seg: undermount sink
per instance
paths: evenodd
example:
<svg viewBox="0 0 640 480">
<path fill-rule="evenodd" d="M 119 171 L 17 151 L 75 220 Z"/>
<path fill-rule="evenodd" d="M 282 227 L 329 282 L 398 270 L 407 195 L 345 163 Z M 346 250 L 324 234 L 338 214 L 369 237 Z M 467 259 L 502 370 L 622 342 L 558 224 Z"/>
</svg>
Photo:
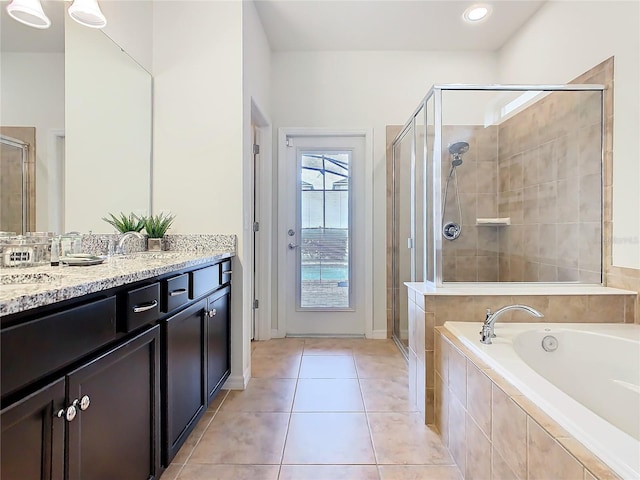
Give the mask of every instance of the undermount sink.
<svg viewBox="0 0 640 480">
<path fill-rule="evenodd" d="M 5 273 L 0 273 L 0 285 L 13 285 L 36 284 L 42 284 L 51 283 L 60 279 L 60 275 L 47 273 L 46 272 L 30 273 L 17 272 Z"/>
</svg>

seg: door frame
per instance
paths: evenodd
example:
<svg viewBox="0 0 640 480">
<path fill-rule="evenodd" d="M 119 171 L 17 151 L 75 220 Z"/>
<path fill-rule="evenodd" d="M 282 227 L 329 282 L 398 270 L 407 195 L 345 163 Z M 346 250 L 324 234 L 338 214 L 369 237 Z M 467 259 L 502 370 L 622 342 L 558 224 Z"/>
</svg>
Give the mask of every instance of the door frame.
<svg viewBox="0 0 640 480">
<path fill-rule="evenodd" d="M 251 98 L 251 123 L 258 132 L 260 140 L 260 156 L 257 168 L 258 172 L 253 172 L 253 132 L 251 132 L 248 150 L 251 154 L 251 182 L 257 177 L 259 183 L 257 187 L 259 198 L 253 198 L 253 188 L 249 185 L 245 187 L 251 198 L 247 200 L 249 207 L 249 217 L 246 221 L 251 224 L 248 236 L 248 244 L 250 255 L 249 267 L 251 271 L 249 276 L 254 276 L 253 270 L 255 266 L 255 278 L 251 278 L 250 282 L 255 282 L 255 295 L 259 302 L 259 309 L 254 309 L 254 298 L 250 298 L 252 293 L 246 294 L 249 311 L 255 314 L 255 323 L 254 340 L 268 340 L 273 336 L 272 325 L 272 273 L 277 267 L 277 262 L 274 257 L 273 252 L 274 219 L 272 202 L 274 198 L 272 150 L 272 130 L 271 123 L 253 98 Z M 255 236 L 253 230 L 254 208 L 254 201 L 260 204 L 259 217 L 259 235 Z M 252 291 L 251 284 L 249 284 L 248 292 Z M 253 240 L 258 239 L 255 245 Z M 249 338 L 251 333 L 249 325 Z"/>
<path fill-rule="evenodd" d="M 284 166 L 286 164 L 287 148 L 286 141 L 287 137 L 322 137 L 363 136 L 365 145 L 364 172 L 365 231 L 364 260 L 365 268 L 364 283 L 365 297 L 364 301 L 365 331 L 366 338 L 373 338 L 373 195 L 373 128 L 351 129 L 289 127 L 280 127 L 278 131 L 278 186 L 286 185 L 286 174 Z M 277 329 L 273 336 L 284 338 L 286 334 L 286 298 L 283 288 L 278 288 Z M 278 259 L 284 259 L 287 253 L 288 236 L 286 230 L 278 223 L 277 248 Z M 278 188 L 278 221 L 282 218 L 281 211 L 287 203 L 286 192 L 284 188 Z M 278 268 L 278 287 L 285 285 L 286 279 L 286 272 L 284 268 Z M 278 266 L 282 266 L 282 261 L 278 261 Z"/>
</svg>

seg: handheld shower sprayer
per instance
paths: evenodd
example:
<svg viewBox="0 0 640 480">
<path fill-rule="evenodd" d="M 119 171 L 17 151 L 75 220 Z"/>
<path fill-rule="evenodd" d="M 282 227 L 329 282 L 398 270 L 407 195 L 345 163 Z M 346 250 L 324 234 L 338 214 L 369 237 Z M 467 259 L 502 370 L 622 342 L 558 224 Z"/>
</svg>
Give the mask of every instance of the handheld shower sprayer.
<svg viewBox="0 0 640 480">
<path fill-rule="evenodd" d="M 443 225 L 442 233 L 446 240 L 454 240 L 460 236 L 462 230 L 461 226 L 462 220 L 462 213 L 458 189 L 457 179 L 457 175 L 455 175 L 456 168 L 463 164 L 462 156 L 469 150 L 469 143 L 462 141 L 453 143 L 449 147 L 449 153 L 453 158 L 451 162 L 451 169 L 448 176 L 446 184 L 443 202 L 442 219 L 444 223 L 445 219 L 446 205 L 449 182 L 452 176 L 454 176 L 456 199 L 458 207 L 458 211 L 459 223 L 453 222 L 448 222 Z"/>
</svg>

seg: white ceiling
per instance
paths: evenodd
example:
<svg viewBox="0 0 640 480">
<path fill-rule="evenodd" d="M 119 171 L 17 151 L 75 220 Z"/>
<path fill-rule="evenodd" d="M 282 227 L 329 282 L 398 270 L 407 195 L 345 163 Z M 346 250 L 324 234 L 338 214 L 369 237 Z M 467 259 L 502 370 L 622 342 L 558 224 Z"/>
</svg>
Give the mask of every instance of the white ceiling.
<svg viewBox="0 0 640 480">
<path fill-rule="evenodd" d="M 254 0 L 258 13 L 273 51 L 393 50 L 461 50 L 496 51 L 546 2 L 527 0 L 489 0 L 485 1 L 439 0 Z M 470 25 L 462 20 L 462 14 L 467 7 L 476 3 L 491 4 L 493 11 L 491 16 L 481 23 Z"/>
</svg>

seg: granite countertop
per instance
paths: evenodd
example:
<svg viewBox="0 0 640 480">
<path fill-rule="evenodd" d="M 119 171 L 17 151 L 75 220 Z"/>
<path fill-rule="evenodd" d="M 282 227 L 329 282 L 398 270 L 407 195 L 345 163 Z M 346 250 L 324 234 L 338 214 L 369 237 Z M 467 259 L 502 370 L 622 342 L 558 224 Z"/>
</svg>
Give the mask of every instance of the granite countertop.
<svg viewBox="0 0 640 480">
<path fill-rule="evenodd" d="M 234 256 L 234 251 L 229 249 L 200 252 L 184 252 L 172 251 L 157 253 L 144 252 L 108 258 L 103 264 L 90 266 L 41 266 L 25 268 L 0 268 L 0 316 L 16 313 L 46 305 L 169 273 L 173 271 L 222 260 Z M 16 275 L 21 283 L 15 283 Z"/>
</svg>

